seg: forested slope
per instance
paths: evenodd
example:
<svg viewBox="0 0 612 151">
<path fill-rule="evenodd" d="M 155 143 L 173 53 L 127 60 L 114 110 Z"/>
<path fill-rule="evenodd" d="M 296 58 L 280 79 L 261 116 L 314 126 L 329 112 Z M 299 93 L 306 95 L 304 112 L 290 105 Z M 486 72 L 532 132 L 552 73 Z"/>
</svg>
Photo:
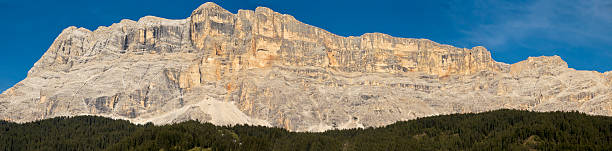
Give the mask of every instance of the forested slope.
<svg viewBox="0 0 612 151">
<path fill-rule="evenodd" d="M 612 117 L 592 116 L 576 112 L 550 112 L 546 113 L 512 110 L 499 110 L 475 114 L 459 114 L 436 116 L 401 122 L 378 128 L 335 130 L 319 133 L 289 132 L 284 129 L 241 125 L 230 127 L 223 127 L 192 121 L 169 125 L 157 126 L 151 124 L 135 125 L 123 120 L 115 120 L 101 117 L 83 116 L 68 118 L 62 117 L 21 124 L 0 121 L 0 150 L 191 150 L 339 150 L 527 150 L 531 149 L 546 150 L 612 150 Z"/>
</svg>

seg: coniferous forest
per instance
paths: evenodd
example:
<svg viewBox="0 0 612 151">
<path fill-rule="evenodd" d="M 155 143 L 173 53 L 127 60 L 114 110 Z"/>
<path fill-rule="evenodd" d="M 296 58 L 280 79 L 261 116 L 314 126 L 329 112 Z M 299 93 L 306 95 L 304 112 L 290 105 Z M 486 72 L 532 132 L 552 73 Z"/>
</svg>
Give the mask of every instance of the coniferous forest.
<svg viewBox="0 0 612 151">
<path fill-rule="evenodd" d="M 340 130 L 332 130 L 321 133 L 291 132 L 279 128 L 239 125 L 230 127 L 190 121 L 169 125 L 156 126 L 152 124 L 136 125 L 124 120 L 117 120 L 96 116 L 61 117 L 20 124 L 0 120 L 0 150 L 14 151 L 19 150 L 535 150 L 612 150 L 612 117 L 592 116 L 576 112 L 549 112 L 545 113 L 513 110 L 498 110 L 489 112 L 435 116 L 400 122 L 383 127 L 375 128 Z"/>
</svg>

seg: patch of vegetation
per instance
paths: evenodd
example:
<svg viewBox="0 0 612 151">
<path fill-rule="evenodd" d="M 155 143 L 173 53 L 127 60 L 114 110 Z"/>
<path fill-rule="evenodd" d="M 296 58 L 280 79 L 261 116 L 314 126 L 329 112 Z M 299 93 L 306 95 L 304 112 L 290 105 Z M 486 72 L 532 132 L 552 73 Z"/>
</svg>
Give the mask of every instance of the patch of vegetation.
<svg viewBox="0 0 612 151">
<path fill-rule="evenodd" d="M 321 133 L 301 132 L 289 132 L 280 128 L 240 125 L 229 127 L 220 126 L 194 121 L 189 121 L 170 125 L 156 126 L 152 124 L 135 125 L 123 120 L 115 120 L 97 116 L 61 117 L 21 124 L 0 121 L 0 150 L 192 150 L 196 151 L 203 150 L 612 150 L 612 117 L 586 115 L 578 112 L 549 112 L 545 113 L 513 110 L 498 110 L 489 112 L 435 116 L 400 122 L 380 128 L 333 130 Z"/>
</svg>

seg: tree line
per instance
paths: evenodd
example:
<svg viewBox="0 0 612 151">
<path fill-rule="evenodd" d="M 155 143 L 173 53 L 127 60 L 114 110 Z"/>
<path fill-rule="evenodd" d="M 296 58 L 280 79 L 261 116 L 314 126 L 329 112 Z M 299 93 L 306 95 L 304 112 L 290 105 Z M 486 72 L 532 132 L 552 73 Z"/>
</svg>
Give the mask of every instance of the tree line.
<svg viewBox="0 0 612 151">
<path fill-rule="evenodd" d="M 150 123 L 142 125 L 133 124 L 125 120 L 118 120 L 95 116 L 60 117 L 20 124 L 0 120 L 0 150 L 169 150 L 534 150 L 612 150 L 612 117 L 587 115 L 579 112 L 536 112 L 505 109 L 487 112 L 445 115 L 421 118 L 413 120 L 398 122 L 384 127 L 359 129 L 333 130 L 319 133 L 309 132 L 292 132 L 279 128 L 243 125 L 227 126 L 217 126 L 196 121 L 189 121 L 168 125 L 154 125 Z"/>
</svg>

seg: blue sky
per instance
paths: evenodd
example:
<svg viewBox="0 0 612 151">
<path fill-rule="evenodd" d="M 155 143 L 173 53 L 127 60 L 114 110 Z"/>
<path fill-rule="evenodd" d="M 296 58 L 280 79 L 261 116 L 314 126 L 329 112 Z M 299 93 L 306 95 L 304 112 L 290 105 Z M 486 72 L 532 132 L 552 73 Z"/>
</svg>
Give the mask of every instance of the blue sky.
<svg viewBox="0 0 612 151">
<path fill-rule="evenodd" d="M 518 0 L 514 1 L 494 0 L 475 0 L 471 1 L 447 0 L 414 1 L 402 0 L 378 0 L 374 1 L 354 0 L 224 0 L 214 2 L 234 13 L 239 9 L 253 9 L 259 6 L 265 6 L 279 12 L 293 15 L 298 20 L 324 29 L 342 36 L 356 36 L 371 32 L 380 32 L 394 36 L 410 38 L 426 38 L 440 43 L 463 47 L 484 46 L 491 51 L 495 60 L 500 62 L 513 63 L 523 60 L 530 56 L 559 55 L 573 68 L 584 70 L 596 70 L 602 72 L 612 70 L 612 0 Z M 164 1 L 160 0 L 107 0 L 103 1 L 73 0 L 54 1 L 42 0 L 0 0 L 0 16 L 3 21 L 0 25 L 0 47 L 2 51 L 0 58 L 0 91 L 7 89 L 24 78 L 31 67 L 44 53 L 58 34 L 66 27 L 71 26 L 84 27 L 94 31 L 99 26 L 108 26 L 125 18 L 135 20 L 146 15 L 150 15 L 174 19 L 180 19 L 188 17 L 191 11 L 207 1 L 187 0 Z"/>
</svg>

